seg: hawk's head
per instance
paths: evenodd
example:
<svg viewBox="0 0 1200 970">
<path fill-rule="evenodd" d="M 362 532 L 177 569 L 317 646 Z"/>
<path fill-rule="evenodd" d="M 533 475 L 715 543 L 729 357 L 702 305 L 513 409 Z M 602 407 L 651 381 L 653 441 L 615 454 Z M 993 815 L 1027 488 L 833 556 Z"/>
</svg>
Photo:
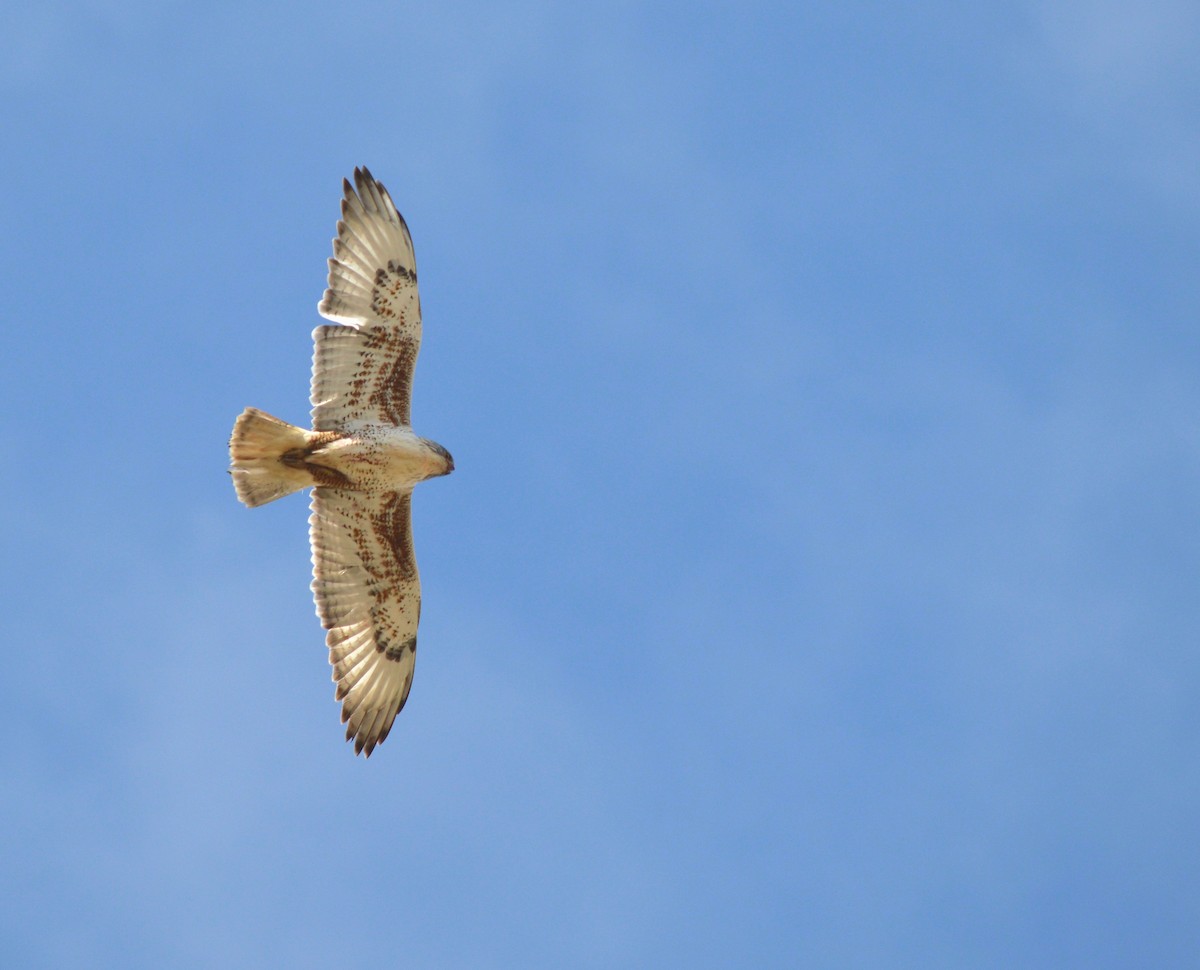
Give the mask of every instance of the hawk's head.
<svg viewBox="0 0 1200 970">
<path fill-rule="evenodd" d="M 422 438 L 421 441 L 426 451 L 427 478 L 447 475 L 454 471 L 454 461 L 450 453 L 441 445 L 431 440 Z"/>
</svg>

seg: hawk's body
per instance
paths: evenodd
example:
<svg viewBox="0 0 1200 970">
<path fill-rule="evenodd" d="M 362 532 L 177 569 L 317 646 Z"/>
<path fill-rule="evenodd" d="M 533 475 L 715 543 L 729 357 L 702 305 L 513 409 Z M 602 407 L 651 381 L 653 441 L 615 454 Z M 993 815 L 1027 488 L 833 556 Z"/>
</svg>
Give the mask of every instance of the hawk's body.
<svg viewBox="0 0 1200 970">
<path fill-rule="evenodd" d="M 316 609 L 324 625 L 348 739 L 367 756 L 386 737 L 412 686 L 421 587 L 411 541 L 410 493 L 417 482 L 453 471 L 453 460 L 445 449 L 411 430 L 411 381 L 421 339 L 421 319 L 412 242 L 408 229 L 382 185 L 365 169 L 355 170 L 355 186 L 344 183 L 345 197 L 320 314 L 341 324 L 316 328 L 312 383 L 313 431 L 305 431 L 250 407 L 237 420 L 230 444 L 232 472 L 239 498 L 249 506 L 259 505 L 301 488 L 314 485 L 310 524 Z"/>
</svg>

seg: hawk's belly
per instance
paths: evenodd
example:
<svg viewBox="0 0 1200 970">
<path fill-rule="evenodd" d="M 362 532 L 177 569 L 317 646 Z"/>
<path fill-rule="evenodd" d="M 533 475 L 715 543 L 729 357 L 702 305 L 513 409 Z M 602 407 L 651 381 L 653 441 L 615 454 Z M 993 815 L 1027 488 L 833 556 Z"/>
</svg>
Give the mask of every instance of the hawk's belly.
<svg viewBox="0 0 1200 970">
<path fill-rule="evenodd" d="M 312 463 L 331 470 L 348 480 L 341 487 L 357 490 L 386 492 L 410 489 L 417 483 L 442 471 L 434 467 L 436 455 L 431 454 L 423 440 L 408 429 L 367 426 L 345 434 L 315 449 L 308 460 Z"/>
</svg>

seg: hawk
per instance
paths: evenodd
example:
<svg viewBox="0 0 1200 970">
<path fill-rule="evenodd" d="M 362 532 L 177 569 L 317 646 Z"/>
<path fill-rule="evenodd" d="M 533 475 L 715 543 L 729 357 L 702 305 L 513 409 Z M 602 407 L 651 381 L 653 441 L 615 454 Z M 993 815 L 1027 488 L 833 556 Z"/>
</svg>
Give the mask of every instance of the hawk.
<svg viewBox="0 0 1200 970">
<path fill-rule="evenodd" d="M 413 548 L 410 511 L 412 490 L 418 482 L 454 471 L 453 458 L 440 444 L 416 435 L 411 428 L 411 384 L 421 339 L 421 317 L 413 244 L 406 224 L 383 185 L 364 167 L 354 171 L 354 185 L 343 179 L 344 196 L 320 314 L 335 323 L 315 328 L 311 389 L 311 432 L 249 407 L 236 420 L 230 441 L 231 472 L 238 499 L 251 508 L 312 485 L 310 527 L 315 605 L 324 628 L 347 740 L 353 739 L 356 752 L 368 756 L 386 737 L 412 689 L 421 599 L 419 574 Z"/>
</svg>

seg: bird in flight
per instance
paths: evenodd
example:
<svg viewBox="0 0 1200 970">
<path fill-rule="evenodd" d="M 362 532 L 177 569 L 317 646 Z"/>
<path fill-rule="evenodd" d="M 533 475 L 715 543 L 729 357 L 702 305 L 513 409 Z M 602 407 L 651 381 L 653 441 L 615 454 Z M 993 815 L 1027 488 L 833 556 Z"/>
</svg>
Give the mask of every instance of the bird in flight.
<svg viewBox="0 0 1200 970">
<path fill-rule="evenodd" d="M 317 310 L 335 324 L 316 327 L 311 385 L 311 432 L 249 407 L 236 420 L 230 441 L 231 472 L 238 499 L 251 508 L 312 486 L 310 528 L 315 606 L 324 628 L 347 737 L 366 757 L 386 738 L 412 687 L 421 597 L 411 530 L 411 494 L 416 483 L 454 471 L 453 458 L 439 443 L 417 436 L 411 428 L 411 389 L 422 329 L 413 243 L 407 226 L 386 190 L 365 167 L 354 171 L 354 185 L 346 180 L 325 293 Z"/>
</svg>

